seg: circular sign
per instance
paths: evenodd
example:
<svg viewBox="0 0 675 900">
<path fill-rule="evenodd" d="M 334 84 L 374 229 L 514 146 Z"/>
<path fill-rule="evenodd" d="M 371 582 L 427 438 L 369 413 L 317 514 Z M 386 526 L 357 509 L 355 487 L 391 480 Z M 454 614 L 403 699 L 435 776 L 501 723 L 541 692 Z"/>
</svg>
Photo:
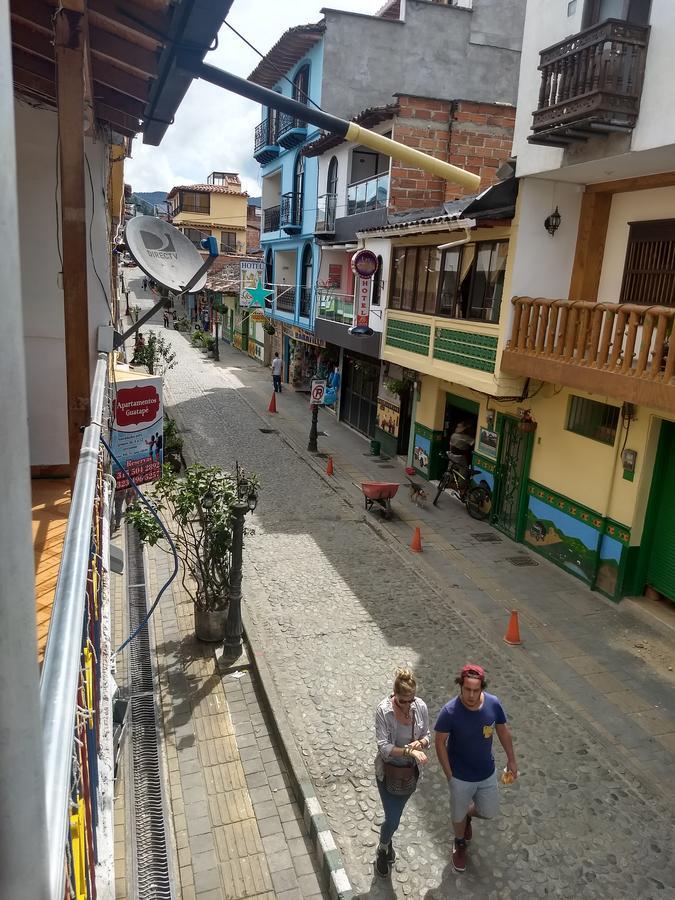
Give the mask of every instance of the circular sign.
<svg viewBox="0 0 675 900">
<path fill-rule="evenodd" d="M 314 381 L 311 386 L 311 402 L 314 404 L 323 404 L 326 387 L 326 381 Z"/>
<path fill-rule="evenodd" d="M 201 255 L 189 239 L 178 229 L 166 222 L 153 216 L 136 216 L 127 223 L 125 230 L 125 241 L 131 255 L 145 274 L 162 286 L 175 293 L 180 294 L 203 263 Z M 196 293 L 204 288 L 207 277 L 206 273 L 191 287 L 191 292 Z"/>
<path fill-rule="evenodd" d="M 372 278 L 378 269 L 378 258 L 371 250 L 363 249 L 358 251 L 352 256 L 351 267 L 353 272 L 363 278 Z"/>
</svg>

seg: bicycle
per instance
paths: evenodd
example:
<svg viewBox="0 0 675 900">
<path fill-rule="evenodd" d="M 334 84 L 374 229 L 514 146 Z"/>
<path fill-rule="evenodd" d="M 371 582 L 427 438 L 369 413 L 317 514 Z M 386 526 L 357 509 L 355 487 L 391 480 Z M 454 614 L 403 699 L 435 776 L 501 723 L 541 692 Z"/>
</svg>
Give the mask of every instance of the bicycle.
<svg viewBox="0 0 675 900">
<path fill-rule="evenodd" d="M 437 507 L 439 498 L 445 490 L 449 488 L 449 493 L 465 505 L 468 513 L 473 518 L 479 520 L 485 520 L 489 515 L 491 503 L 491 495 L 489 489 L 483 485 L 471 485 L 470 479 L 481 470 L 474 469 L 462 469 L 449 458 L 449 453 L 444 453 L 449 460 L 448 467 L 441 477 L 436 495 L 432 504 Z"/>
</svg>

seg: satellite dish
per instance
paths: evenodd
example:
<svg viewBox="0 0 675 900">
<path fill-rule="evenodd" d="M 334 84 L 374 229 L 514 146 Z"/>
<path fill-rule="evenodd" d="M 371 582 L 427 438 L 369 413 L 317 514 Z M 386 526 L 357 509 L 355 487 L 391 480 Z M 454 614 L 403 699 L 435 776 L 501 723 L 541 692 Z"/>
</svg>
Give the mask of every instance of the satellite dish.
<svg viewBox="0 0 675 900">
<path fill-rule="evenodd" d="M 177 294 L 183 293 L 186 287 L 203 264 L 203 258 L 193 244 L 180 230 L 161 219 L 151 216 L 137 216 L 129 220 L 125 228 L 125 241 L 131 255 L 140 268 L 152 279 L 160 285 Z M 203 289 L 206 283 L 207 272 L 190 288 L 190 292 L 197 292 Z"/>
</svg>

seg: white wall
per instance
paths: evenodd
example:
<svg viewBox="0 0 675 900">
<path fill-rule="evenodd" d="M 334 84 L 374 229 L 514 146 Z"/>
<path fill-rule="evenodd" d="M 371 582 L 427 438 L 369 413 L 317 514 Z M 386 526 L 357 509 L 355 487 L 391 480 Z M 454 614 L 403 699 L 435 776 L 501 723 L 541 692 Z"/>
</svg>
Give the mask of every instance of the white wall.
<svg viewBox="0 0 675 900">
<path fill-rule="evenodd" d="M 621 287 L 629 233 L 628 222 L 668 219 L 675 219 L 675 187 L 670 187 L 619 194 L 613 196 L 608 226 L 598 297 L 601 301 L 618 302 Z"/>
<path fill-rule="evenodd" d="M 528 0 L 523 41 L 513 153 L 518 157 L 516 173 L 520 176 L 554 170 L 573 159 L 613 157 L 624 152 L 613 140 L 601 137 L 573 149 L 568 161 L 561 149 L 543 147 L 526 143 L 531 129 L 533 111 L 537 108 L 541 76 L 537 68 L 541 50 L 581 30 L 581 20 L 584 4 L 583 0 L 578 0 L 576 12 L 568 18 L 566 0 Z M 672 48 L 675 37 L 675 3 L 671 0 L 652 0 L 650 23 L 651 27 L 639 116 L 630 138 L 630 152 L 642 151 L 675 144 L 675 116 L 663 114 L 675 106 L 675 78 L 673 74 Z M 627 177 L 632 174 L 641 174 L 636 170 L 615 177 Z M 592 180 L 602 180 L 602 172 L 598 171 Z M 664 166 L 652 167 L 650 171 L 664 171 Z"/>
<path fill-rule="evenodd" d="M 21 267 L 31 465 L 60 465 L 68 463 L 68 449 L 63 294 L 61 279 L 61 265 L 57 244 L 57 212 L 55 201 L 57 163 L 57 119 L 55 111 L 33 108 L 22 101 L 15 104 Z M 85 170 L 85 187 L 87 199 L 87 233 L 91 235 L 97 270 L 108 294 L 111 294 L 106 209 L 103 191 L 107 186 L 107 144 L 87 142 L 87 150 L 94 186 L 94 217 L 91 225 L 92 194 L 88 174 Z M 107 305 L 90 260 L 88 270 L 88 281 L 91 373 L 94 369 L 97 325 L 110 322 Z"/>
<path fill-rule="evenodd" d="M 389 283 L 391 264 L 391 240 L 383 238 L 373 238 L 365 240 L 365 246 L 374 253 L 382 257 L 382 267 L 381 272 L 377 274 L 381 279 L 380 305 L 375 307 L 371 306 L 371 312 L 369 322 L 370 327 L 375 331 L 379 332 L 383 332 L 384 316 L 384 312 L 387 306 Z M 379 315 L 372 310 L 380 311 L 382 315 Z"/>
<path fill-rule="evenodd" d="M 525 296 L 555 298 L 567 298 L 569 289 L 575 250 L 583 187 L 577 185 L 533 178 L 526 178 L 519 181 L 518 215 L 515 228 L 515 252 L 510 289 L 511 296 Z M 561 224 L 554 236 L 549 235 L 544 226 L 544 221 L 557 205 L 561 216 Z"/>
</svg>

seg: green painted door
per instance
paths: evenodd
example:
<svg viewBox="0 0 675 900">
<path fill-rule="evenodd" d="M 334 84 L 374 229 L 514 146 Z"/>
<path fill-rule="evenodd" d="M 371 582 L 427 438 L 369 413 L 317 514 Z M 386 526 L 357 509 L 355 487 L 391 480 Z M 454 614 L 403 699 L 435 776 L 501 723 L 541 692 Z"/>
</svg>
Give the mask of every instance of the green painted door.
<svg viewBox="0 0 675 900">
<path fill-rule="evenodd" d="M 646 580 L 649 585 L 675 602 L 675 503 L 673 499 L 675 495 L 675 424 L 663 422 L 662 427 L 660 454 L 662 454 L 663 464 L 658 475 L 657 496 L 658 500 L 654 513 L 652 537 Z"/>
<path fill-rule="evenodd" d="M 527 486 L 533 434 L 519 430 L 520 419 L 500 414 L 498 418 L 499 445 L 491 519 L 494 525 L 514 540 L 521 540 L 527 504 Z"/>
</svg>

